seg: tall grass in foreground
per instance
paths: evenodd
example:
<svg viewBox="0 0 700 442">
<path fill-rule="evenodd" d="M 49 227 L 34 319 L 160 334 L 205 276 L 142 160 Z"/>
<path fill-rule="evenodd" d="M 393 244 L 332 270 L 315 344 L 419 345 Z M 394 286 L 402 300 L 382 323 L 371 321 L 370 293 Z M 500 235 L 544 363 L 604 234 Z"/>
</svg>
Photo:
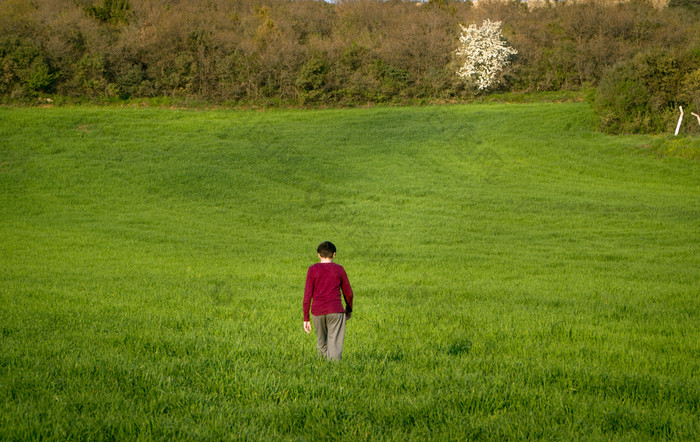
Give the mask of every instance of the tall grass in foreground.
<svg viewBox="0 0 700 442">
<path fill-rule="evenodd" d="M 700 165 L 695 161 L 645 155 L 638 150 L 649 138 L 604 136 L 593 131 L 591 110 L 583 103 L 312 111 L 208 112 L 143 109 L 0 109 L 0 439 L 208 439 L 480 439 L 561 438 L 698 439 L 700 328 L 699 289 Z M 314 249 L 321 240 L 333 240 L 356 293 L 356 311 L 348 328 L 343 362 L 334 365 L 316 359 L 314 339 L 302 332 L 301 300 L 306 267 L 316 261 Z"/>
</svg>

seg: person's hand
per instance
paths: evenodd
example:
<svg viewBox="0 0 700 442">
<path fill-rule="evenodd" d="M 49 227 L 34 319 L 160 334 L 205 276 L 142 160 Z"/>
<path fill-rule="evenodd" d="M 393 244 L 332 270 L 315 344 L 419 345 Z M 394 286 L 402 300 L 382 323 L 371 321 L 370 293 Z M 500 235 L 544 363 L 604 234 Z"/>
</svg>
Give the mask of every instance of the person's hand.
<svg viewBox="0 0 700 442">
<path fill-rule="evenodd" d="M 345 320 L 348 321 L 350 320 L 352 316 L 352 312 L 346 312 L 345 315 Z"/>
<path fill-rule="evenodd" d="M 309 321 L 304 321 L 303 326 L 304 327 L 304 331 L 308 334 L 312 333 L 311 332 L 311 322 Z"/>
</svg>

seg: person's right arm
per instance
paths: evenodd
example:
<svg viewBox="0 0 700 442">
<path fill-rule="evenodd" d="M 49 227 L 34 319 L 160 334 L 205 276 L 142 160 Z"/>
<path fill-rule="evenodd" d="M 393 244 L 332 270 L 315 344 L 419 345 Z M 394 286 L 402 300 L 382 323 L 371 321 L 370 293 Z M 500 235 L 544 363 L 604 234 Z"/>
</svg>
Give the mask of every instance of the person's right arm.
<svg viewBox="0 0 700 442">
<path fill-rule="evenodd" d="M 308 268 L 307 274 L 304 293 L 303 304 L 303 312 L 304 330 L 309 334 L 311 330 L 310 317 L 310 308 L 312 300 L 313 292 L 313 280 L 311 267 Z"/>
</svg>

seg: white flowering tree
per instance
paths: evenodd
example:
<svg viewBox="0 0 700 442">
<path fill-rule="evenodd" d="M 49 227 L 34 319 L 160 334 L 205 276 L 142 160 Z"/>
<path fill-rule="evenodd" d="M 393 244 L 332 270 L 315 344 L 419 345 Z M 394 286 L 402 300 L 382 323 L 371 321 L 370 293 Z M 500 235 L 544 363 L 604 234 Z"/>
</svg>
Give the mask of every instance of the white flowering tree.
<svg viewBox="0 0 700 442">
<path fill-rule="evenodd" d="M 460 38 L 460 44 L 454 53 L 462 63 L 456 74 L 469 83 L 475 84 L 479 91 L 484 90 L 496 82 L 497 76 L 507 65 L 511 56 L 517 54 L 516 50 L 510 47 L 502 38 L 500 28 L 501 22 L 488 20 L 484 20 L 480 28 L 473 24 L 468 27 L 461 25 L 462 31 Z"/>
</svg>

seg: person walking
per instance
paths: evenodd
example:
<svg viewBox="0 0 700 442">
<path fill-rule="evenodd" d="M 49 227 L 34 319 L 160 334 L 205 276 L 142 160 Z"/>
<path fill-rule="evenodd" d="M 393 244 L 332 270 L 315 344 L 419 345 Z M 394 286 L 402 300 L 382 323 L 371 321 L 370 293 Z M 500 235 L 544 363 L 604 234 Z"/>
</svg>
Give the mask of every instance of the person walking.
<svg viewBox="0 0 700 442">
<path fill-rule="evenodd" d="M 353 294 L 348 277 L 344 268 L 333 262 L 336 255 L 336 246 L 332 243 L 327 241 L 318 245 L 317 252 L 320 262 L 308 267 L 303 302 L 304 330 L 307 334 L 311 333 L 311 315 L 317 338 L 317 351 L 319 356 L 332 360 L 339 361 L 342 356 L 346 322 L 351 319 L 353 302 Z M 343 297 L 347 306 L 343 308 Z"/>
</svg>

